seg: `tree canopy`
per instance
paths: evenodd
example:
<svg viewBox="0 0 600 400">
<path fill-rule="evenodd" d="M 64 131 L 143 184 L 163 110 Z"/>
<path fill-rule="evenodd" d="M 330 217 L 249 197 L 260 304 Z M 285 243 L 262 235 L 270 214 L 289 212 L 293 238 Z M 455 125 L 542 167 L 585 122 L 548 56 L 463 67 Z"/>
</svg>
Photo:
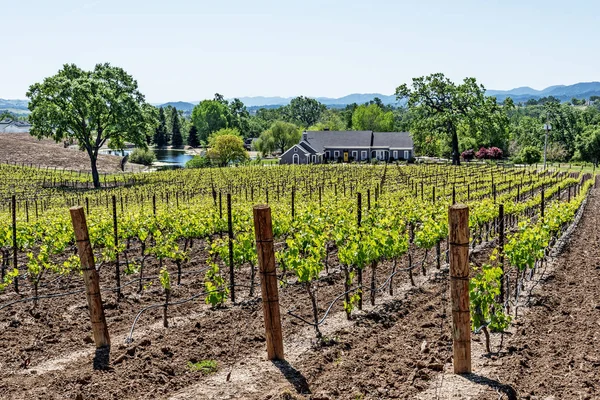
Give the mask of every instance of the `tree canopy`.
<svg viewBox="0 0 600 400">
<path fill-rule="evenodd" d="M 211 146 L 207 153 L 208 158 L 215 164 L 219 166 L 226 166 L 231 163 L 236 163 L 245 161 L 249 158 L 247 152 L 245 149 L 243 140 L 239 134 L 231 134 L 222 132 L 219 134 L 215 134 L 208 139 L 211 143 Z"/>
<path fill-rule="evenodd" d="M 381 105 L 376 103 L 368 105 L 362 105 L 357 107 L 354 111 L 352 117 L 352 127 L 356 130 L 370 130 L 380 132 L 389 132 L 394 130 L 394 116 L 392 111 L 384 111 Z"/>
<path fill-rule="evenodd" d="M 495 97 L 485 97 L 485 88 L 477 83 L 475 78 L 465 78 L 461 84 L 455 84 L 440 73 L 413 79 L 411 89 L 405 83 L 396 89 L 396 95 L 399 100 L 408 99 L 408 107 L 415 113 L 411 128 L 413 132 L 433 132 L 446 135 L 450 140 L 453 165 L 460 165 L 460 155 L 458 133 L 459 125 L 464 124 L 471 129 L 482 131 L 494 124 L 497 119 L 493 114 L 504 112 L 497 106 Z"/>
<path fill-rule="evenodd" d="M 73 138 L 77 140 L 81 148 L 87 152 L 90 158 L 94 186 L 99 188 L 100 182 L 96 164 L 99 149 L 109 140 L 113 147 L 123 148 L 125 142 L 130 142 L 141 148 L 146 148 L 146 133 L 152 131 L 156 123 L 156 108 L 148 104 L 138 89 L 137 82 L 121 68 L 106 63 L 96 65 L 93 71 L 85 71 L 73 64 L 67 64 L 54 75 L 30 86 L 27 96 L 30 100 L 28 108 L 31 112 L 29 119 L 33 126 L 30 133 L 38 138 L 50 137 L 57 141 Z"/>
<path fill-rule="evenodd" d="M 305 128 L 315 124 L 319 119 L 327 107 L 314 99 L 308 97 L 300 96 L 291 100 L 290 104 L 286 107 L 285 111 L 288 115 L 289 121 L 296 123 Z"/>
<path fill-rule="evenodd" d="M 200 141 L 206 142 L 210 134 L 219 130 L 220 129 L 229 127 L 230 113 L 228 107 L 219 100 L 205 100 L 193 108 L 191 116 L 192 122 L 196 127 L 198 131 Z"/>
<path fill-rule="evenodd" d="M 259 151 L 265 154 L 269 152 L 272 152 L 278 149 L 282 153 L 300 141 L 302 133 L 300 129 L 294 124 L 282 121 L 275 121 L 267 131 L 263 132 L 259 138 L 259 142 L 255 145 Z"/>
</svg>

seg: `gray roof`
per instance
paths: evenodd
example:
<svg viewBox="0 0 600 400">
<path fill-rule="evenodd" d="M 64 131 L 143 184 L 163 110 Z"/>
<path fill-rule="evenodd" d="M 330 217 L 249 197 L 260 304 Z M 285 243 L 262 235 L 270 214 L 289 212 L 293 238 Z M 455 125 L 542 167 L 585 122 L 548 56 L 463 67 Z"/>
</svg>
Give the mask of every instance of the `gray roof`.
<svg viewBox="0 0 600 400">
<path fill-rule="evenodd" d="M 361 131 L 305 131 L 306 141 L 316 152 L 322 152 L 327 148 L 368 148 L 372 147 L 377 148 L 388 148 L 413 149 L 413 141 L 409 132 L 383 132 Z M 312 154 L 314 152 L 304 148 Z M 305 142 L 301 141 L 300 146 Z"/>
<path fill-rule="evenodd" d="M 10 119 L 5 119 L 0 122 L 0 133 L 24 133 L 29 132 L 30 128 L 31 128 L 31 124 L 23 121 L 14 121 Z"/>
<path fill-rule="evenodd" d="M 371 147 L 372 133 L 371 131 L 307 131 L 307 142 L 318 152 L 323 152 L 324 148 L 329 147 Z"/>
<path fill-rule="evenodd" d="M 311 147 L 308 143 L 301 141 L 298 145 L 308 153 L 312 154 L 316 154 L 316 150 Z"/>
<path fill-rule="evenodd" d="M 409 132 L 373 132 L 373 147 L 386 147 L 395 148 L 412 149 L 413 145 L 413 141 L 411 137 Z"/>
</svg>

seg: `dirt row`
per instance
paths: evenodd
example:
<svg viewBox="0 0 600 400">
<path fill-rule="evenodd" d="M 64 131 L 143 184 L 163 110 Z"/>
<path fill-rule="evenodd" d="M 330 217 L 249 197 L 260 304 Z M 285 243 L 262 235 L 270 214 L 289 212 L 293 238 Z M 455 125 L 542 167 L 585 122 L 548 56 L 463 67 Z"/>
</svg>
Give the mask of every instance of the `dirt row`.
<svg viewBox="0 0 600 400">
<path fill-rule="evenodd" d="M 450 312 L 447 269 L 436 270 L 430 257 L 426 277 L 415 271 L 416 287 L 412 287 L 405 273 L 396 276 L 394 297 L 381 292 L 375 308 L 367 304 L 348 322 L 341 304 L 336 304 L 322 328 L 327 343 L 317 346 L 313 329 L 286 313 L 291 309 L 308 319 L 311 315 L 308 297 L 300 285 L 291 284 L 280 291 L 286 363 L 267 363 L 260 299 L 248 297 L 248 269 L 237 271 L 239 304 L 212 309 L 200 298 L 169 309 L 170 328 L 162 327 L 162 308 L 143 313 L 134 333 L 134 343 L 125 344 L 134 316 L 145 306 L 162 303 L 164 296 L 157 282 L 147 281 L 145 290 L 137 294 L 134 275 L 123 278 L 124 282 L 134 282 L 123 289 L 126 298 L 117 303 L 113 292 L 103 292 L 112 342 L 110 371 L 100 372 L 92 370 L 93 346 L 85 297 L 82 293 L 51 299 L 43 299 L 34 311 L 30 303 L 20 303 L 0 311 L 0 399 L 135 399 L 152 397 L 162 399 L 212 398 L 235 399 L 333 399 L 440 398 L 451 367 Z M 475 336 L 474 375 L 467 380 L 473 386 L 450 388 L 446 393 L 462 393 L 457 398 L 492 398 L 516 396 L 523 398 L 596 398 L 598 393 L 597 381 L 599 353 L 593 349 L 600 333 L 599 282 L 600 250 L 588 244 L 600 238 L 597 216 L 599 197 L 594 193 L 570 245 L 558 259 L 551 275 L 545 275 L 525 314 L 517 319 L 510 334 L 504 336 L 502 349 L 491 356 L 482 354 L 479 337 Z M 186 299 L 203 291 L 207 243 L 196 243 L 194 257 L 184 271 L 190 272 L 174 290 L 172 302 Z M 330 275 L 319 281 L 319 311 L 322 316 L 330 300 L 343 291 L 343 278 L 335 267 L 337 261 L 333 255 L 329 262 L 333 267 Z M 59 280 L 49 279 L 50 283 L 43 293 L 76 291 L 82 287 L 81 277 Z M 218 371 L 208 374 L 192 370 L 189 365 L 203 360 L 216 360 Z M 101 268 L 102 288 L 114 288 L 111 265 Z M 391 270 L 390 263 L 383 263 L 378 270 L 379 284 Z M 156 276 L 158 266 L 152 262 L 147 268 L 147 276 Z M 0 303 L 18 299 L 16 294 L 1 295 Z M 478 263 L 489 254 L 485 251 L 473 256 Z M 420 260 L 423 254 L 415 254 L 414 260 Z M 398 268 L 407 266 L 404 258 Z M 495 335 L 495 349 L 500 346 Z"/>
</svg>

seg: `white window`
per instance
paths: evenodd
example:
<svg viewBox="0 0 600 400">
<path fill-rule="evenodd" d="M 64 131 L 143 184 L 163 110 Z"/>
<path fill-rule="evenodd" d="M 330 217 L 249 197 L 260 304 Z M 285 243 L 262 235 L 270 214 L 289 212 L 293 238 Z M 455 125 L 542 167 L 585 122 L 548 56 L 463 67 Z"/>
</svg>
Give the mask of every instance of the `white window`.
<svg viewBox="0 0 600 400">
<path fill-rule="evenodd" d="M 298 151 L 297 147 L 294 147 L 294 152 L 298 153 L 296 152 Z"/>
<path fill-rule="evenodd" d="M 334 151 L 334 156 L 335 158 L 339 157 L 340 154 L 339 151 Z"/>
<path fill-rule="evenodd" d="M 409 152 L 410 151 L 406 150 L 404 152 L 404 159 L 408 160 L 409 158 Z"/>
<path fill-rule="evenodd" d="M 367 151 L 361 151 L 361 160 L 366 160 L 367 158 Z"/>
<path fill-rule="evenodd" d="M 394 150 L 393 152 L 393 156 L 396 160 L 398 158 L 397 153 L 398 153 L 397 150 Z"/>
<path fill-rule="evenodd" d="M 352 156 L 354 160 L 358 160 L 358 151 L 352 151 Z"/>
<path fill-rule="evenodd" d="M 297 154 L 293 154 L 293 164 L 299 164 L 299 155 Z"/>
</svg>

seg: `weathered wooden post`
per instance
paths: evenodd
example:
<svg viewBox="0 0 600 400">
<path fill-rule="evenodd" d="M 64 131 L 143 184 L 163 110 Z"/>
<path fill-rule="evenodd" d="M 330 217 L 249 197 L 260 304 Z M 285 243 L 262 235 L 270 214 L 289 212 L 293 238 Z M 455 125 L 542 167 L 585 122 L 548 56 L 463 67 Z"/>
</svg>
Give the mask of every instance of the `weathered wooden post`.
<svg viewBox="0 0 600 400">
<path fill-rule="evenodd" d="M 86 288 L 86 294 L 88 305 L 90 312 L 91 322 L 94 339 L 96 346 L 96 354 L 94 360 L 94 369 L 106 369 L 109 363 L 110 349 L 110 339 L 104 313 L 99 283 L 99 276 L 95 266 L 94 256 L 89 237 L 87 225 L 83 207 L 72 207 L 70 211 L 73 226 L 77 243 L 78 251 L 81 262 L 81 268 Z"/>
<path fill-rule="evenodd" d="M 469 292 L 469 224 L 469 207 L 460 203 L 449 207 L 449 233 L 450 255 L 450 278 L 452 305 L 452 318 L 453 356 L 454 374 L 471 373 L 471 358 Z"/>
<path fill-rule="evenodd" d="M 16 196 L 12 194 L 12 236 L 13 258 L 13 268 L 18 269 L 18 248 L 17 244 L 16 223 Z M 13 283 L 14 281 L 14 288 L 16 293 L 19 293 L 19 279 L 18 274 L 14 278 Z"/>
<path fill-rule="evenodd" d="M 113 218 L 113 229 L 115 252 L 115 259 L 116 257 L 115 266 L 115 272 L 117 301 L 119 301 L 121 297 L 120 276 L 119 251 L 118 246 L 119 242 L 118 237 L 118 232 L 117 209 L 117 205 L 116 196 L 112 194 Z"/>
<path fill-rule="evenodd" d="M 504 305 L 505 293 L 505 289 L 504 282 L 505 278 L 504 271 L 504 239 L 505 233 L 504 210 L 504 205 L 500 203 L 499 208 L 499 217 L 498 215 L 499 223 L 499 242 L 498 246 L 499 256 L 499 263 L 502 270 L 502 276 L 500 282 L 500 302 Z"/>
<path fill-rule="evenodd" d="M 358 300 L 358 307 L 361 311 L 363 307 L 363 300 L 362 281 L 363 283 L 362 276 L 362 268 L 357 268 L 357 278 L 359 289 L 357 293 L 359 295 Z M 362 220 L 362 194 L 359 192 L 357 192 L 357 226 L 360 228 Z"/>
<path fill-rule="evenodd" d="M 231 300 L 235 305 L 235 282 L 234 265 L 233 242 L 233 235 L 232 212 L 231 197 L 231 193 L 227 193 L 227 197 L 226 199 L 227 203 L 228 229 L 228 239 L 229 261 L 230 287 Z"/>
<path fill-rule="evenodd" d="M 259 270 L 261 278 L 261 288 L 265 326 L 268 360 L 284 360 L 283 341 L 278 293 L 278 286 L 276 270 L 272 226 L 271 211 L 269 205 L 258 205 L 253 208 L 254 224 Z"/>
<path fill-rule="evenodd" d="M 542 186 L 541 193 L 541 201 L 540 205 L 541 209 L 541 217 L 543 221 L 545 214 L 545 199 L 544 190 Z"/>
<path fill-rule="evenodd" d="M 295 186 L 292 187 L 291 200 L 291 211 L 292 221 L 295 217 Z"/>
</svg>

